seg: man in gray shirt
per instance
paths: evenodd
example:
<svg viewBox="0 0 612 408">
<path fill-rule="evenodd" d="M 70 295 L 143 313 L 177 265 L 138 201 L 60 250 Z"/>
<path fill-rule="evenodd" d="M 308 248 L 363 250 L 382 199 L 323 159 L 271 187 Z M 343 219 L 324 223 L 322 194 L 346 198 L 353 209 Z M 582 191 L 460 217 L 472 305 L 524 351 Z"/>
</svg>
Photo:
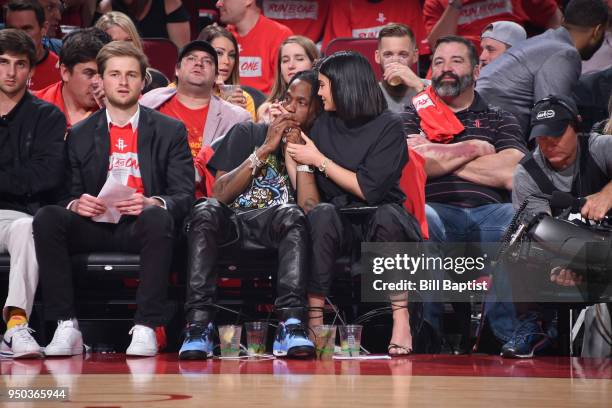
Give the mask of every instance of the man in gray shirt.
<svg viewBox="0 0 612 408">
<path fill-rule="evenodd" d="M 383 71 L 383 77 L 380 85 L 390 110 L 397 113 L 404 112 L 412 103 L 412 98 L 423 90 L 431 83 L 427 80 L 421 79 L 410 67 L 417 63 L 418 53 L 414 32 L 405 24 L 389 24 L 380 31 L 378 38 L 378 48 L 375 53 L 375 61 L 380 64 Z"/>
<path fill-rule="evenodd" d="M 517 210 L 526 199 L 528 201 L 524 215 L 542 213 L 555 214 L 547 201 L 534 196 L 543 194 L 550 195 L 555 191 L 568 192 L 575 197 L 583 197 L 587 200 L 581 210 L 582 217 L 591 220 L 601 220 L 612 207 L 612 136 L 595 134 L 578 134 L 576 129 L 579 119 L 577 107 L 570 97 L 560 95 L 547 97 L 535 104 L 531 118 L 532 131 L 530 137 L 538 142 L 535 151 L 525 157 L 517 167 L 514 174 L 512 204 Z M 530 358 L 539 349 L 550 342 L 542 327 L 538 304 L 530 303 L 515 303 L 514 307 L 519 318 L 515 320 L 509 315 L 512 310 L 506 309 L 505 321 L 514 321 L 514 334 L 502 347 L 502 356 L 513 358 Z M 557 267 L 550 271 L 550 281 L 565 286 L 576 285 L 582 278 L 566 267 Z"/>
<path fill-rule="evenodd" d="M 477 83 L 477 90 L 489 103 L 511 112 L 516 116 L 526 137 L 530 134 L 530 111 L 535 102 L 549 95 L 571 95 L 572 89 L 577 82 L 581 72 L 581 60 L 588 60 L 602 44 L 607 25 L 608 13 L 607 7 L 602 0 L 573 0 L 567 6 L 562 26 L 556 29 L 551 29 L 540 35 L 533 37 L 510 49 L 490 64 L 483 68 Z"/>
</svg>

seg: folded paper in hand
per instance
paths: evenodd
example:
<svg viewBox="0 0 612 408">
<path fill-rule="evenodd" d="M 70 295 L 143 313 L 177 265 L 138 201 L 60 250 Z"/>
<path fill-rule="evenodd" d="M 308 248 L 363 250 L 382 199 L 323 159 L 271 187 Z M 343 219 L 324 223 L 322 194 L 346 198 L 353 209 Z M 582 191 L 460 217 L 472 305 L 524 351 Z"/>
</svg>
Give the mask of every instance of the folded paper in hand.
<svg viewBox="0 0 612 408">
<path fill-rule="evenodd" d="M 123 201 L 131 198 L 136 191 L 136 189 L 131 187 L 125 186 L 114 178 L 113 179 L 112 175 L 108 177 L 97 198 L 101 200 L 106 207 L 106 212 L 101 215 L 92 218 L 93 221 L 99 222 L 114 223 L 114 224 L 118 223 L 122 215 L 115 206 L 115 202 Z"/>
</svg>

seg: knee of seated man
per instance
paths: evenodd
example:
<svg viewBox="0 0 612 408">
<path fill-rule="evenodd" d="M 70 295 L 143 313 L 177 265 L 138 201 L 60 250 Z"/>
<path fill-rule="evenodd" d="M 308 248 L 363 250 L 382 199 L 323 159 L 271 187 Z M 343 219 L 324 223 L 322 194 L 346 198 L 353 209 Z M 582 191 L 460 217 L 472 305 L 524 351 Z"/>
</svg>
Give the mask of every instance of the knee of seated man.
<svg viewBox="0 0 612 408">
<path fill-rule="evenodd" d="M 336 209 L 335 206 L 329 203 L 318 203 L 312 210 L 308 212 L 307 217 L 311 225 L 315 225 L 320 224 L 324 225 L 330 222 L 337 217 Z"/>
<path fill-rule="evenodd" d="M 42 231 L 44 231 L 51 226 L 60 226 L 60 220 L 67 214 L 69 214 L 69 210 L 61 206 L 53 205 L 48 205 L 50 206 L 45 206 L 39 209 L 35 215 L 32 222 L 33 230 L 35 234 L 39 233 Z"/>
<path fill-rule="evenodd" d="M 199 202 L 192 208 L 186 220 L 186 223 L 191 224 L 199 224 L 209 222 L 219 216 L 224 215 L 228 210 L 227 206 L 224 208 L 223 204 L 216 199 L 206 199 L 205 201 Z"/>
<path fill-rule="evenodd" d="M 26 237 L 31 237 L 32 231 L 33 229 L 32 224 L 33 220 L 32 217 L 25 217 L 14 220 L 11 224 L 9 228 L 9 232 L 10 236 L 21 235 L 28 236 Z"/>
<path fill-rule="evenodd" d="M 158 206 L 151 206 L 144 209 L 143 210 L 138 217 L 138 222 L 152 231 L 168 232 L 173 230 L 174 222 L 172 215 L 168 210 Z"/>
<path fill-rule="evenodd" d="M 277 210 L 277 214 L 283 221 L 287 221 L 293 224 L 299 223 L 300 224 L 305 224 L 306 217 L 304 213 L 300 207 L 294 204 L 282 204 Z"/>
</svg>

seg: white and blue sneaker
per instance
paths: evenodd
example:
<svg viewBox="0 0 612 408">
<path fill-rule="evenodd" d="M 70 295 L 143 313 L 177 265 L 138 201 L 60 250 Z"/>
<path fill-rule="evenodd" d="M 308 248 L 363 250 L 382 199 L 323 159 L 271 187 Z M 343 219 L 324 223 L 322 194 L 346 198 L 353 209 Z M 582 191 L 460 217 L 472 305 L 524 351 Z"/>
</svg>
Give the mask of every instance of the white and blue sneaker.
<svg viewBox="0 0 612 408">
<path fill-rule="evenodd" d="M 308 337 L 305 329 L 300 320 L 296 318 L 288 318 L 285 322 L 281 322 L 278 326 L 273 346 L 273 354 L 277 357 L 300 358 L 305 359 L 314 357 L 315 353 L 315 348 L 313 343 Z"/>
<path fill-rule="evenodd" d="M 207 327 L 201 324 L 194 323 L 188 325 L 185 330 L 185 339 L 179 352 L 179 359 L 184 360 L 204 360 L 213 356 L 213 345 L 212 336 L 214 332 L 212 323 L 209 323 Z"/>
<path fill-rule="evenodd" d="M 26 324 L 18 325 L 6 331 L 0 345 L 0 354 L 2 357 L 19 358 L 39 358 L 43 357 L 42 350 L 41 348 L 31 334 L 31 333 L 35 331 L 28 327 L 27 322 Z"/>
</svg>

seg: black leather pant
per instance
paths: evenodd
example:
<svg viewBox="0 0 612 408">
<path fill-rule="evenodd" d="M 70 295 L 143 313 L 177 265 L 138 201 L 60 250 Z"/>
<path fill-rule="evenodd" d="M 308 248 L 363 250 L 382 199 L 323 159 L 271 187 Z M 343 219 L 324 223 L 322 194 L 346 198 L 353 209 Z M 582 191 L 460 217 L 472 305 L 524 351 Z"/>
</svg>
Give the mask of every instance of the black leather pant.
<svg viewBox="0 0 612 408">
<path fill-rule="evenodd" d="M 286 204 L 263 209 L 236 211 L 215 199 L 207 199 L 195 205 L 186 221 L 186 233 L 188 242 L 187 293 L 185 308 L 187 321 L 206 324 L 214 319 L 217 290 L 217 277 L 216 262 L 221 248 L 235 246 L 245 249 L 256 247 L 278 250 L 277 296 L 275 306 L 283 320 L 289 317 L 301 317 L 305 303 L 305 283 L 308 266 L 309 237 L 305 213 L 295 204 Z"/>
<path fill-rule="evenodd" d="M 400 204 L 382 204 L 369 214 L 349 215 L 340 213 L 336 207 L 329 203 L 320 203 L 308 213 L 308 218 L 312 243 L 311 268 L 308 284 L 308 294 L 327 296 L 330 291 L 333 280 L 335 262 L 340 255 L 360 251 L 360 242 L 416 242 L 422 240 L 419 226 L 413 216 L 407 213 Z"/>
</svg>

